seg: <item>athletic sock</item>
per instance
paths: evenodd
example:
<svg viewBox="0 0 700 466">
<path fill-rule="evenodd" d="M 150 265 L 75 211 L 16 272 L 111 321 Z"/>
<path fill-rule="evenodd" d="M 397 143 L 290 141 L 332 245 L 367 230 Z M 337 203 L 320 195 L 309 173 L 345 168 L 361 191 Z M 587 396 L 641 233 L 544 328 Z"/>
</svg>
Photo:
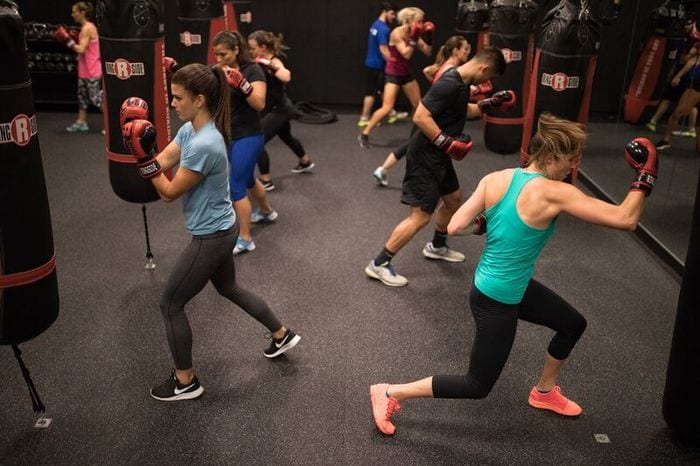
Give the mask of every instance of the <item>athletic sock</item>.
<svg viewBox="0 0 700 466">
<path fill-rule="evenodd" d="M 382 252 L 375 258 L 374 263 L 375 266 L 379 266 L 390 262 L 395 255 L 396 254 L 391 252 L 385 248 L 383 248 Z"/>
<path fill-rule="evenodd" d="M 436 248 L 441 248 L 447 246 L 447 233 L 445 232 L 441 232 L 437 230 L 435 230 L 434 236 L 432 242 L 433 246 Z"/>
</svg>

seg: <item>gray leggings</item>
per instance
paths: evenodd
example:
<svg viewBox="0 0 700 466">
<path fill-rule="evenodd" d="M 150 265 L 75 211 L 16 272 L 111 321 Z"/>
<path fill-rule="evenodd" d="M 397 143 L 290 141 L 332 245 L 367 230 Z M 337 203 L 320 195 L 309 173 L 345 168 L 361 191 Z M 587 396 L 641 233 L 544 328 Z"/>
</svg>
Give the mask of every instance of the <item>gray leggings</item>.
<svg viewBox="0 0 700 466">
<path fill-rule="evenodd" d="M 234 225 L 231 229 L 207 235 L 193 236 L 191 242 L 179 257 L 161 296 L 160 307 L 164 319 L 167 337 L 176 368 L 180 370 L 192 369 L 192 333 L 184 308 L 185 304 L 201 291 L 209 280 L 220 294 L 237 305 L 272 332 L 279 330 L 283 325 L 260 297 L 240 287 L 235 281 L 235 269 L 232 251 L 238 236 L 238 227 Z"/>
</svg>

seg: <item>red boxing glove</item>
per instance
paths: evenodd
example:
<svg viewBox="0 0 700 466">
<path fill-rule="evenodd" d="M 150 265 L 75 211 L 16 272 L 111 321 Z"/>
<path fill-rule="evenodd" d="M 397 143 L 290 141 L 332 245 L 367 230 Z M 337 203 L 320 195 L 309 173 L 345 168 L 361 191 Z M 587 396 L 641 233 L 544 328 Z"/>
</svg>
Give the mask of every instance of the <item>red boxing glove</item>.
<svg viewBox="0 0 700 466">
<path fill-rule="evenodd" d="M 489 110 L 499 108 L 504 111 L 508 111 L 514 107 L 516 103 L 516 97 L 514 91 L 510 90 L 505 90 L 494 93 L 490 98 L 484 99 L 478 102 L 478 105 L 483 114 Z"/>
<path fill-rule="evenodd" d="M 423 27 L 423 31 L 421 37 L 426 44 L 428 45 L 432 45 L 432 41 L 433 35 L 435 29 L 435 25 L 432 22 L 428 21 L 429 22 L 424 22 Z"/>
<path fill-rule="evenodd" d="M 485 213 L 481 213 L 475 217 L 473 221 L 474 221 L 475 226 L 473 230 L 473 235 L 483 235 L 486 231 L 487 220 L 484 214 Z"/>
<path fill-rule="evenodd" d="M 488 81 L 478 85 L 470 85 L 470 102 L 477 103 L 480 101 L 490 97 L 493 93 L 494 89 L 492 83 Z"/>
<path fill-rule="evenodd" d="M 170 77 L 174 73 L 180 68 L 180 66 L 177 61 L 173 58 L 171 57 L 165 56 L 163 60 L 163 63 L 167 78 L 168 77 Z"/>
<path fill-rule="evenodd" d="M 144 178 L 148 179 L 157 175 L 162 172 L 162 168 L 155 157 L 156 129 L 148 120 L 141 119 L 137 119 L 127 122 L 122 128 L 122 135 L 124 144 L 136 160 L 140 175 Z"/>
<path fill-rule="evenodd" d="M 645 193 L 645 197 L 649 195 L 653 189 L 658 173 L 658 161 L 656 147 L 649 139 L 643 138 L 637 138 L 628 143 L 625 149 L 625 159 L 632 168 L 636 170 L 636 175 L 630 187 L 630 190 L 641 191 Z"/>
<path fill-rule="evenodd" d="M 138 119 L 141 120 L 148 120 L 148 105 L 145 100 L 144 100 L 139 97 L 129 97 L 121 104 L 119 119 L 120 117 L 120 126 L 123 127 L 127 122 Z"/>
<path fill-rule="evenodd" d="M 279 67 L 271 60 L 259 57 L 254 60 L 258 63 L 258 64 L 274 73 L 276 73 L 279 69 Z"/>
<path fill-rule="evenodd" d="M 410 32 L 409 32 L 411 44 L 415 45 L 420 37 L 423 31 L 423 26 L 421 23 L 417 22 L 413 22 L 410 26 Z"/>
<path fill-rule="evenodd" d="M 59 26 L 53 33 L 54 39 L 65 44 L 67 47 L 72 49 L 76 44 L 75 40 L 73 39 L 64 26 Z"/>
<path fill-rule="evenodd" d="M 252 93 L 253 89 L 252 85 L 237 69 L 226 66 L 223 66 L 222 69 L 226 76 L 228 84 L 232 87 L 239 90 L 247 97 Z"/>
<path fill-rule="evenodd" d="M 469 152 L 472 148 L 473 143 L 469 135 L 462 134 L 459 138 L 455 139 L 449 136 L 440 130 L 431 141 L 434 145 L 442 150 L 452 158 L 460 162 Z"/>
</svg>

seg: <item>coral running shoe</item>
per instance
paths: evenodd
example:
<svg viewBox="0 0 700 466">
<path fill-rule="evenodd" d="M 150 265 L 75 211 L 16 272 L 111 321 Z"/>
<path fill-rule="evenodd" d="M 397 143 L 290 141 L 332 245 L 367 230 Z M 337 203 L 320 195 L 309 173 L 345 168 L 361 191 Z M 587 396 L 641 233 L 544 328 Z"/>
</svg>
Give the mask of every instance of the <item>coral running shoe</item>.
<svg viewBox="0 0 700 466">
<path fill-rule="evenodd" d="M 389 397 L 385 394 L 389 384 L 385 383 L 370 385 L 370 396 L 372 407 L 374 422 L 378 429 L 385 435 L 393 435 L 395 431 L 395 426 L 391 423 L 390 419 L 393 414 L 400 409 L 400 405 L 397 399 L 393 397 Z"/>
<path fill-rule="evenodd" d="M 565 416 L 577 416 L 582 413 L 582 409 L 578 404 L 561 394 L 561 389 L 559 386 L 555 386 L 552 390 L 546 393 L 539 392 L 536 387 L 533 387 L 528 398 L 528 402 L 530 406 L 541 409 L 550 410 Z"/>
</svg>

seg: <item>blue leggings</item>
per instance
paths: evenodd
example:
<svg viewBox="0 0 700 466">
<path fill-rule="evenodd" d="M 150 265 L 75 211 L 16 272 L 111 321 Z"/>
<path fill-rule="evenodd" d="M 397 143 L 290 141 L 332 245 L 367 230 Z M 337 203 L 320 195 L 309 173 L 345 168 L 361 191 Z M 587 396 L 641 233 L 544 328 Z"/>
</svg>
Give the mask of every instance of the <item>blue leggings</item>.
<svg viewBox="0 0 700 466">
<path fill-rule="evenodd" d="M 260 133 L 231 141 L 228 154 L 230 171 L 229 181 L 231 198 L 234 202 L 241 200 L 246 196 L 246 191 L 254 186 L 255 182 L 255 167 L 262 152 L 264 147 L 264 135 Z"/>
</svg>

